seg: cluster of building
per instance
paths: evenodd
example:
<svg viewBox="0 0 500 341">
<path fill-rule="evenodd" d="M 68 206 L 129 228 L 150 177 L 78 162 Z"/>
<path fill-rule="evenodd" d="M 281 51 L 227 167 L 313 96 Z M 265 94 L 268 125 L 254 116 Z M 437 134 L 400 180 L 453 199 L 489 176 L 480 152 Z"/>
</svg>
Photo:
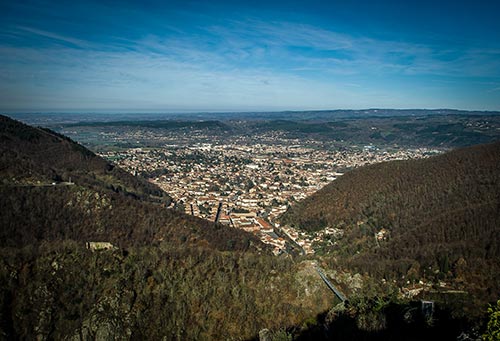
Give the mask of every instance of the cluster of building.
<svg viewBox="0 0 500 341">
<path fill-rule="evenodd" d="M 276 235 L 274 228 L 279 225 L 278 218 L 294 202 L 304 199 L 341 175 L 345 170 L 377 162 L 424 157 L 431 152 L 426 149 L 400 150 L 380 150 L 372 146 L 347 150 L 324 150 L 301 145 L 256 143 L 244 143 L 244 141 L 236 141 L 232 143 L 196 143 L 184 146 L 172 145 L 155 148 L 133 148 L 122 151 L 113 151 L 100 154 L 132 173 L 144 176 L 170 194 L 173 199 L 172 204 L 190 214 L 255 233 L 265 242 L 274 245 L 277 254 L 285 248 L 285 240 Z M 280 227 L 284 233 L 307 253 L 314 253 L 312 245 L 321 235 L 309 236 L 290 227 Z M 327 229 L 321 233 L 334 234 L 339 232 Z"/>
<path fill-rule="evenodd" d="M 315 246 L 319 244 L 328 243 L 332 243 L 331 239 L 338 239 L 342 237 L 344 233 L 344 230 L 332 227 L 327 227 L 322 230 L 314 232 L 308 232 L 300 231 L 292 227 L 288 226 L 282 226 L 281 228 L 277 222 L 276 227 L 279 231 L 283 233 L 291 240 L 303 250 L 305 254 L 311 254 L 315 253 Z"/>
</svg>

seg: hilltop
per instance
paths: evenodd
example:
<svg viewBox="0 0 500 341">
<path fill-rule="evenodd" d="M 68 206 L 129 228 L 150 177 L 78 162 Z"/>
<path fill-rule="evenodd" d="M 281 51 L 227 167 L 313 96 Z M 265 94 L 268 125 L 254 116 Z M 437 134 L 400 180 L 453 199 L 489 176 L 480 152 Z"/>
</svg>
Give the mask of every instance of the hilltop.
<svg viewBox="0 0 500 341">
<path fill-rule="evenodd" d="M 67 137 L 45 128 L 35 128 L 1 115 L 0 116 L 0 148 L 2 184 L 7 185 L 40 185 L 54 182 L 58 183 L 72 181 L 80 185 L 92 188 L 107 189 L 132 197 L 154 202 L 163 202 L 168 203 L 170 199 L 168 195 L 157 187 L 142 179 L 131 175 L 94 154 L 94 153 Z"/>
</svg>

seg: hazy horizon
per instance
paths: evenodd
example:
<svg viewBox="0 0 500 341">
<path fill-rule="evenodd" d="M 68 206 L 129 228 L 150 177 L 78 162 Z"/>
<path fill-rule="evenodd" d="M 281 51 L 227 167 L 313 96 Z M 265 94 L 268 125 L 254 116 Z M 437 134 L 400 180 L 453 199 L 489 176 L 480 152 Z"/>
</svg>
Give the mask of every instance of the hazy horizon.
<svg viewBox="0 0 500 341">
<path fill-rule="evenodd" d="M 389 111 L 394 112 L 417 111 L 432 112 L 445 111 L 461 113 L 483 113 L 500 114 L 500 110 L 483 110 L 448 108 L 375 108 L 339 108 L 325 109 L 281 110 L 243 110 L 239 111 L 233 110 L 190 110 L 188 109 L 175 111 L 173 110 L 152 110 L 130 109 L 112 110 L 114 109 L 105 110 L 63 109 L 42 111 L 34 110 L 20 110 L 2 111 L 0 114 L 9 115 L 34 115 L 38 114 L 51 115 L 68 114 L 83 115 L 87 114 L 92 115 L 104 114 L 108 115 L 117 114 L 142 114 L 165 115 L 197 114 L 201 115 L 208 114 L 250 114 L 255 113 L 264 114 L 297 113 L 313 112 L 321 113 L 350 111 L 357 112 L 382 111 L 380 112 Z"/>
</svg>

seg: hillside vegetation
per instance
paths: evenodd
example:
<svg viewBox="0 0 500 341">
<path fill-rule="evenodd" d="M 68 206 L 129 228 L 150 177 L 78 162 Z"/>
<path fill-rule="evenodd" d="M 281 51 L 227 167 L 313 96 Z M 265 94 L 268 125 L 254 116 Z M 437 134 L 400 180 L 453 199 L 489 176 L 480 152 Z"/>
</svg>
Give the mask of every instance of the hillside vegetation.
<svg viewBox="0 0 500 341">
<path fill-rule="evenodd" d="M 495 300 L 500 288 L 500 237 L 500 142 L 456 150 L 429 159 L 388 162 L 352 170 L 308 198 L 289 209 L 282 218 L 282 222 L 309 231 L 316 231 L 328 226 L 342 229 L 345 235 L 326 250 L 332 266 L 345 266 L 353 270 L 405 284 L 422 280 L 443 281 L 453 288 L 465 290 L 482 303 Z"/>
<path fill-rule="evenodd" d="M 306 264 L 272 256 L 264 244 L 251 234 L 182 214 L 164 207 L 170 198 L 157 187 L 110 164 L 74 142 L 50 131 L 31 127 L 0 115 L 0 225 L 0 339 L 179 339 L 251 339 L 263 328 L 280 329 L 297 325 L 327 309 L 334 298 L 313 270 Z M 110 242 L 114 246 L 109 250 L 92 251 L 86 248 L 86 242 Z"/>
<path fill-rule="evenodd" d="M 212 223 L 164 208 L 171 198 L 157 187 L 114 166 L 68 138 L 48 130 L 30 127 L 0 115 L 0 339 L 169 339 L 184 340 L 223 339 L 244 340 L 256 338 L 264 328 L 270 328 L 273 339 L 289 339 L 292 335 L 306 339 L 330 338 L 363 340 L 396 338 L 417 339 L 440 334 L 445 339 L 453 339 L 471 326 L 468 315 L 480 322 L 487 302 L 497 299 L 499 278 L 499 144 L 472 147 L 425 160 L 385 163 L 351 171 L 313 196 L 288 211 L 282 220 L 312 232 L 330 225 L 343 230 L 345 235 L 335 239 L 314 259 L 349 298 L 349 304 L 336 306 L 336 298 L 322 281 L 310 259 L 273 256 L 257 238 L 243 231 Z M 402 299 L 400 287 L 421 281 L 446 282 L 446 290 L 461 292 L 454 306 L 437 304 L 433 321 L 422 320 L 419 303 Z M 86 249 L 86 242 L 110 242 L 110 250 Z M 387 231 L 380 240 L 374 236 L 381 231 Z"/>
<path fill-rule="evenodd" d="M 143 179 L 132 176 L 121 169 L 116 167 L 67 137 L 47 129 L 30 127 L 0 114 L 0 172 L 2 179 L 0 185 L 37 185 L 70 180 L 78 185 L 98 189 L 107 189 L 133 197 L 158 202 L 170 202 L 170 197 L 156 186 Z"/>
<path fill-rule="evenodd" d="M 69 239 L 81 241 L 105 240 L 125 246 L 132 245 L 150 245 L 168 239 L 173 243 L 182 242 L 208 243 L 222 250 L 247 250 L 251 244 L 259 245 L 258 239 L 249 234 L 217 225 L 164 208 L 170 200 L 169 196 L 159 188 L 143 179 L 131 175 L 97 156 L 87 149 L 65 137 L 50 131 L 31 127 L 0 115 L 0 173 L 2 177 L 0 205 L 2 224 L 0 235 L 0 245 L 17 247 L 46 240 Z"/>
</svg>

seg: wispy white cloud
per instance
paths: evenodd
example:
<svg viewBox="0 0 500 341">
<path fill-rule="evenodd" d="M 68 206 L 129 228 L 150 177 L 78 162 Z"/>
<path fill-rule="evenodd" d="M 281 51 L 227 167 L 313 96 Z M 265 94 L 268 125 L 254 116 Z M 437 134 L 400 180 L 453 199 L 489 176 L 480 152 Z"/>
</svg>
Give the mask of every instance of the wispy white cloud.
<svg viewBox="0 0 500 341">
<path fill-rule="evenodd" d="M 302 24 L 249 20 L 233 22 L 227 26 L 207 26 L 202 34 L 177 32 L 173 35 L 147 35 L 137 39 L 110 38 L 104 42 L 87 41 L 74 37 L 30 27 L 19 26 L 14 29 L 16 34 L 24 34 L 51 40 L 57 44 L 38 47 L 16 47 L 0 44 L 0 88 L 8 89 L 0 95 L 0 101 L 36 106 L 42 104 L 63 107 L 75 102 L 77 107 L 86 108 L 97 105 L 109 109 L 133 106 L 154 109 L 187 108 L 204 110 L 210 108 L 222 110 L 259 109 L 325 109 L 335 107 L 395 107 L 422 106 L 423 102 L 436 107 L 445 106 L 449 98 L 432 98 L 430 94 L 436 94 L 437 86 L 426 89 L 401 90 L 396 84 L 390 85 L 391 77 L 383 78 L 386 83 L 373 87 L 369 79 L 373 76 L 419 77 L 424 76 L 455 77 L 500 77 L 500 51 L 493 49 L 442 50 L 434 46 L 354 36 Z"/>
<path fill-rule="evenodd" d="M 53 40 L 57 42 L 61 42 L 73 45 L 80 48 L 88 48 L 92 46 L 89 42 L 69 36 L 67 36 L 31 27 L 21 26 L 17 26 L 14 31 L 20 32 L 29 33 L 33 35 Z"/>
<path fill-rule="evenodd" d="M 451 76 L 460 74 L 464 76 L 500 76 L 500 54 L 498 49 L 485 49 L 467 48 L 442 50 L 443 47 L 415 43 L 381 40 L 368 37 L 360 37 L 327 30 L 308 25 L 283 22 L 264 22 L 263 21 L 247 21 L 233 22 L 230 27 L 226 26 L 210 27 L 209 32 L 223 39 L 222 47 L 230 47 L 235 55 L 242 55 L 251 53 L 253 47 L 266 46 L 268 58 L 276 58 L 284 63 L 294 64 L 293 70 L 304 69 L 343 74 L 392 73 L 403 75 L 442 75 Z M 329 51 L 333 56 L 336 52 L 344 58 L 334 58 L 322 55 Z M 297 49 L 290 51 L 289 47 L 294 47 L 306 49 L 303 54 Z"/>
<path fill-rule="evenodd" d="M 9 53 L 23 54 L 37 66 L 32 68 L 20 67 L 13 75 L 20 84 L 17 96 L 30 103 L 43 97 L 61 105 L 67 105 L 67 98 L 79 98 L 80 106 L 89 107 L 92 101 L 106 107 L 127 105 L 144 106 L 146 102 L 149 108 L 197 108 L 201 110 L 207 107 L 231 110 L 238 108 L 256 109 L 273 108 L 327 108 L 354 96 L 335 84 L 323 84 L 293 75 L 274 73 L 263 70 L 214 69 L 209 65 L 188 63 L 155 53 L 83 52 L 67 48 L 58 50 L 55 57 L 54 50 L 25 49 L 21 51 L 9 51 Z M 47 59 L 51 62 L 43 64 Z"/>
</svg>

